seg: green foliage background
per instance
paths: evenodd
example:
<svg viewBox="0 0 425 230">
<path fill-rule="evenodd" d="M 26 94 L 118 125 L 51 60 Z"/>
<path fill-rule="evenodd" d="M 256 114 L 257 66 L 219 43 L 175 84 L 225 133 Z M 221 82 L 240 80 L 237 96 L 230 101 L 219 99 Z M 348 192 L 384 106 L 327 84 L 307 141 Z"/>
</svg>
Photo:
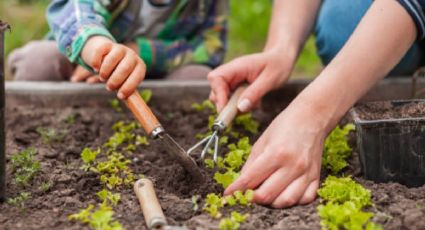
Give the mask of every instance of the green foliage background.
<svg viewBox="0 0 425 230">
<path fill-rule="evenodd" d="M 256 0 L 230 0 L 229 37 L 229 48 L 226 57 L 226 62 L 233 58 L 244 54 L 258 52 L 262 50 L 267 35 L 270 16 L 272 8 L 272 1 L 268 0 L 254 1 Z M 2 0 L 0 3 L 0 19 L 8 22 L 12 27 L 12 33 L 7 34 L 6 39 L 6 56 L 14 49 L 21 46 L 31 40 L 40 39 L 47 33 L 48 27 L 45 18 L 45 9 L 50 0 Z M 294 73 L 295 76 L 313 77 L 320 71 L 321 67 L 320 61 L 316 55 L 314 43 L 314 38 L 310 38 L 297 63 Z"/>
</svg>

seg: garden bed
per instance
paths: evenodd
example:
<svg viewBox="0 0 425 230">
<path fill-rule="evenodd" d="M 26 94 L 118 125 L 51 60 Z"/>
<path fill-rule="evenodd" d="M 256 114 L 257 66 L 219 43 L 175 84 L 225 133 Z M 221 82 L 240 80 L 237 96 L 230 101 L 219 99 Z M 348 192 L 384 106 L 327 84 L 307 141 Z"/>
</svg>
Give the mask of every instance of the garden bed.
<svg viewBox="0 0 425 230">
<path fill-rule="evenodd" d="M 96 193 L 103 188 L 96 174 L 81 170 L 80 152 L 86 147 L 96 148 L 103 145 L 113 134 L 112 125 L 118 121 L 134 121 L 132 116 L 124 107 L 124 113 L 117 112 L 110 107 L 108 101 L 113 96 L 97 86 L 89 90 L 86 86 L 73 90 L 57 90 L 63 86 L 56 85 L 56 93 L 49 93 L 41 89 L 31 89 L 27 84 L 27 91 L 9 86 L 6 111 L 7 151 L 8 163 L 12 154 L 33 146 L 37 151 L 36 157 L 41 163 L 41 172 L 24 188 L 13 183 L 10 167 L 7 176 L 7 197 L 15 197 L 24 190 L 31 193 L 31 198 L 26 201 L 23 209 L 6 203 L 0 205 L 0 225 L 2 229 L 83 229 L 88 227 L 76 222 L 69 221 L 67 217 L 92 203 L 98 203 Z M 193 208 L 192 197 L 197 194 L 203 197 L 212 192 L 221 192 L 222 188 L 212 180 L 213 172 L 209 169 L 205 169 L 205 173 L 210 176 L 205 184 L 195 187 L 190 178 L 183 169 L 168 156 L 153 140 L 149 146 L 137 147 L 135 153 L 129 156 L 131 160 L 130 167 L 136 175 L 142 174 L 154 181 L 159 199 L 170 224 L 186 225 L 191 229 L 216 229 L 219 223 L 202 211 L 202 202 L 196 212 Z M 377 184 L 363 179 L 360 172 L 358 159 L 355 150 L 349 166 L 343 173 L 353 175 L 356 181 L 371 190 L 375 205 L 367 210 L 375 212 L 374 221 L 380 224 L 386 229 L 425 229 L 425 187 L 409 188 L 395 183 Z M 168 83 L 161 86 L 152 85 L 153 97 L 150 103 L 152 109 L 166 130 L 186 149 L 196 142 L 196 134 L 205 132 L 208 121 L 208 113 L 194 111 L 191 104 L 207 98 L 209 88 L 203 83 L 189 87 L 181 85 L 170 91 Z M 256 205 L 242 209 L 249 214 L 247 221 L 241 225 L 241 229 L 320 229 L 320 220 L 316 208 L 320 202 L 318 198 L 313 204 L 278 210 Z M 146 229 L 139 205 L 131 187 L 124 187 L 119 189 L 121 201 L 114 209 L 114 217 L 127 229 Z M 274 117 L 305 85 L 294 84 L 284 93 L 275 92 L 269 95 L 261 107 L 254 112 L 253 116 L 261 123 L 260 130 L 264 130 Z M 47 145 L 36 129 L 40 127 L 64 131 L 64 137 Z M 241 207 L 223 208 L 223 215 L 233 210 L 242 210 Z M 258 134 L 250 137 L 252 143 L 257 139 Z M 41 186 L 47 182 L 51 185 L 47 188 Z M 350 143 L 354 146 L 354 134 Z M 34 96 L 28 96 L 27 92 L 32 92 Z M 68 122 L 72 117 L 74 122 Z M 322 173 L 323 179 L 327 173 Z"/>
</svg>

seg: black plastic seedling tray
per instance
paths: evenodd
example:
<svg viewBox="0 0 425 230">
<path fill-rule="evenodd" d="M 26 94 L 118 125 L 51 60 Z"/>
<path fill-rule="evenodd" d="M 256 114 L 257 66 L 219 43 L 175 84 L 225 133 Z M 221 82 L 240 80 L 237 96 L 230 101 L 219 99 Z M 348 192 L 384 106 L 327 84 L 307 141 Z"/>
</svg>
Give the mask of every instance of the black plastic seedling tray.
<svg viewBox="0 0 425 230">
<path fill-rule="evenodd" d="M 361 165 L 365 178 L 378 182 L 385 182 L 394 181 L 409 186 L 419 186 L 425 184 L 425 117 L 404 118 L 369 120 L 361 119 L 355 106 L 355 108 L 350 111 L 356 126 L 357 144 L 359 152 Z M 425 103 L 425 100 L 400 100 L 391 102 L 394 107 L 400 106 L 412 102 L 421 103 Z"/>
</svg>

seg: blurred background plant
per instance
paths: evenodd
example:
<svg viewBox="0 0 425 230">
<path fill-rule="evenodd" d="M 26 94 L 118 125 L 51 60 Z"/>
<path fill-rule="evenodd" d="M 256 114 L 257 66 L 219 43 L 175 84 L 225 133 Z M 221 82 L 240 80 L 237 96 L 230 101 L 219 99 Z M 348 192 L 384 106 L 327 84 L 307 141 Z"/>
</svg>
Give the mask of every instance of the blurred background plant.
<svg viewBox="0 0 425 230">
<path fill-rule="evenodd" d="M 268 0 L 257 1 L 253 0 L 230 0 L 229 35 L 229 43 L 228 52 L 226 56 L 226 62 L 240 55 L 262 51 L 267 36 L 268 28 L 272 6 L 272 1 Z M 48 29 L 45 17 L 45 13 L 49 0 L 0 0 L 0 18 L 4 21 L 8 22 L 12 27 L 12 33 L 6 34 L 6 49 L 5 47 L 6 56 L 14 49 L 20 47 L 31 40 L 40 39 L 47 33 Z M 294 72 L 294 77 L 313 77 L 322 69 L 318 56 L 317 58 L 313 36 L 308 41 L 296 65 Z"/>
</svg>

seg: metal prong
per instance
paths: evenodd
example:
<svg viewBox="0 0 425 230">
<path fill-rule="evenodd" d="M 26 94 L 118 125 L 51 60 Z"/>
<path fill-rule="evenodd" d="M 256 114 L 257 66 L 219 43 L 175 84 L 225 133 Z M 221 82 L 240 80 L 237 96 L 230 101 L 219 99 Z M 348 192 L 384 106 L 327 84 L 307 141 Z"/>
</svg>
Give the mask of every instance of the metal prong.
<svg viewBox="0 0 425 230">
<path fill-rule="evenodd" d="M 214 152 L 213 158 L 214 162 L 217 162 L 218 149 L 219 141 L 219 137 L 217 135 L 214 137 L 215 141 Z"/>
<path fill-rule="evenodd" d="M 193 151 L 204 143 L 208 141 L 212 135 L 210 135 L 204 138 L 193 146 L 187 151 L 187 154 L 190 155 Z"/>
<path fill-rule="evenodd" d="M 217 134 L 217 131 L 214 131 L 204 148 L 201 154 L 201 158 L 204 159 L 205 157 L 206 152 L 208 151 L 209 147 L 214 139 L 214 138 Z"/>
</svg>

